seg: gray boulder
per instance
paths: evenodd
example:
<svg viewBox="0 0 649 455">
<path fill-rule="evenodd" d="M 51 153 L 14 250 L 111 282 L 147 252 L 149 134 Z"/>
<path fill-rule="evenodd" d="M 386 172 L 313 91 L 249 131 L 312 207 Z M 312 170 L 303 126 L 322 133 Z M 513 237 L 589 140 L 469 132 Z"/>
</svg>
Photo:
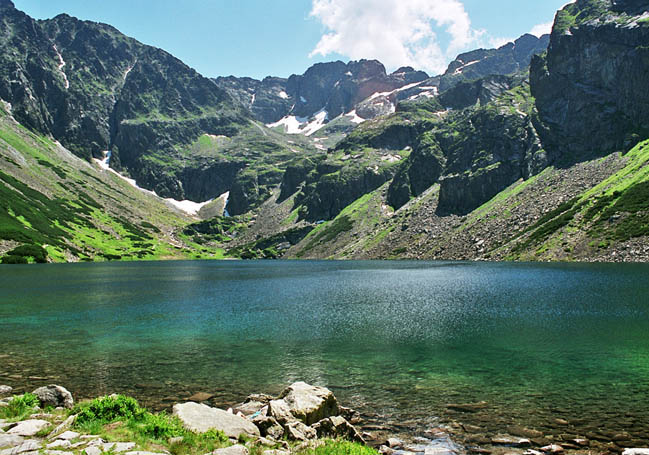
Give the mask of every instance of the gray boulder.
<svg viewBox="0 0 649 455">
<path fill-rule="evenodd" d="M 0 397 L 3 396 L 9 395 L 13 390 L 13 388 L 9 386 L 5 385 L 0 385 Z"/>
<path fill-rule="evenodd" d="M 283 426 L 292 421 L 296 420 L 296 419 L 291 412 L 289 405 L 283 400 L 272 400 L 268 405 L 267 415 L 274 418 L 278 422 Z"/>
<path fill-rule="evenodd" d="M 271 438 L 275 440 L 280 440 L 284 433 L 284 430 L 275 418 L 268 416 L 260 415 L 255 417 L 252 421 L 259 429 L 262 436 Z"/>
<path fill-rule="evenodd" d="M 215 408 L 202 404 L 190 402 L 173 405 L 173 415 L 176 415 L 187 429 L 200 433 L 204 433 L 211 429 L 222 430 L 229 438 L 237 438 L 242 434 L 258 437 L 260 436 L 260 431 L 253 423 L 245 418 L 235 415 L 223 410 Z"/>
<path fill-rule="evenodd" d="M 360 434 L 354 426 L 349 423 L 346 419 L 340 416 L 333 416 L 322 420 L 312 426 L 316 431 L 319 438 L 333 438 L 331 439 L 341 438 L 360 443 L 365 445 L 365 440 Z"/>
<path fill-rule="evenodd" d="M 317 432 L 312 428 L 306 425 L 299 421 L 294 421 L 289 423 L 285 427 L 285 433 L 286 437 L 290 440 L 299 441 L 305 441 L 315 439 L 317 438 Z"/>
<path fill-rule="evenodd" d="M 63 387 L 56 385 L 50 385 L 41 387 L 31 392 L 38 397 L 42 407 L 50 406 L 55 407 L 64 407 L 69 409 L 73 407 L 74 401 L 71 393 Z"/>
<path fill-rule="evenodd" d="M 339 414 L 339 407 L 336 399 L 332 392 L 326 388 L 314 386 L 301 382 L 296 382 L 290 386 L 280 395 L 280 399 L 284 401 L 293 416 L 307 425 L 311 425 L 325 418 Z"/>
</svg>

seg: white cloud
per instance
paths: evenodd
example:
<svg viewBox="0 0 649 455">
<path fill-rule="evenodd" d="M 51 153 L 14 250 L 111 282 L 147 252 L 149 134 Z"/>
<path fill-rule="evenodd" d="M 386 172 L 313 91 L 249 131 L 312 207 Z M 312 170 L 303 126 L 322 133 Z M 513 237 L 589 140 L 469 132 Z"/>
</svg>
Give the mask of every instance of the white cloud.
<svg viewBox="0 0 649 455">
<path fill-rule="evenodd" d="M 550 22 L 539 24 L 533 27 L 529 33 L 538 37 L 540 37 L 545 34 L 549 34 L 551 32 L 553 24 L 553 21 L 550 21 Z"/>
<path fill-rule="evenodd" d="M 399 66 L 408 65 L 436 74 L 444 72 L 448 63 L 459 53 L 479 46 L 502 41 L 488 36 L 484 30 L 477 30 L 472 27 L 470 18 L 460 0 L 313 0 L 311 15 L 319 20 L 327 30 L 309 56 L 339 53 L 352 59 L 375 58 L 381 61 L 389 68 L 393 69 Z M 445 46 L 441 46 L 438 33 L 444 33 L 448 35 Z"/>
<path fill-rule="evenodd" d="M 529 33 L 538 37 L 542 36 L 542 35 L 551 33 L 554 21 L 553 20 L 548 22 L 535 25 Z M 575 2 L 577 0 L 571 0 L 559 8 L 560 11 L 567 6 Z"/>
</svg>

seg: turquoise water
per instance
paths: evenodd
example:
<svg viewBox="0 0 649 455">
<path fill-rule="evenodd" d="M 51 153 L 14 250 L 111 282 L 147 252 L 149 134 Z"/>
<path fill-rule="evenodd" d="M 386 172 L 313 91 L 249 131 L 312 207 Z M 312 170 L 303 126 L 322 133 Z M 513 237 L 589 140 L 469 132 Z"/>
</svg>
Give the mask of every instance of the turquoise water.
<svg viewBox="0 0 649 455">
<path fill-rule="evenodd" d="M 385 422 L 397 429 L 421 429 L 434 424 L 459 420 L 494 432 L 506 425 L 518 424 L 548 432 L 564 431 L 553 422 L 557 417 L 569 420 L 571 432 L 580 434 L 595 430 L 641 432 L 649 421 L 649 265 L 576 265 L 386 262 L 171 262 L 9 266 L 0 267 L 0 382 L 25 389 L 48 382 L 59 382 L 80 397 L 116 392 L 130 393 L 153 408 L 163 408 L 200 390 L 215 394 L 214 405 L 230 404 L 254 392 L 276 393 L 296 379 L 331 387 L 342 402 L 360 410 L 369 421 Z M 447 403 L 471 403 L 486 400 L 488 407 L 474 414 L 458 414 L 447 408 Z"/>
</svg>

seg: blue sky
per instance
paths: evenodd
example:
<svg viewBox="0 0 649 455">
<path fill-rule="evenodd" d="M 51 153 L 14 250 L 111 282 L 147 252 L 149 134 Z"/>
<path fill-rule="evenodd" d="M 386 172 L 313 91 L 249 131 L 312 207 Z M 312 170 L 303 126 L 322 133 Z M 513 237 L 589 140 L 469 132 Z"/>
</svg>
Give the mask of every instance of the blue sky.
<svg viewBox="0 0 649 455">
<path fill-rule="evenodd" d="M 458 53 L 480 47 L 495 47 L 543 25 L 547 28 L 555 13 L 568 0 L 109 0 L 13 0 L 17 8 L 38 19 L 50 18 L 60 13 L 67 13 L 78 18 L 108 23 L 144 43 L 165 49 L 206 76 L 234 75 L 261 78 L 268 75 L 285 76 L 295 73 L 302 73 L 315 62 L 378 57 L 390 70 L 407 64 L 426 70 L 432 75 L 441 71 Z"/>
</svg>

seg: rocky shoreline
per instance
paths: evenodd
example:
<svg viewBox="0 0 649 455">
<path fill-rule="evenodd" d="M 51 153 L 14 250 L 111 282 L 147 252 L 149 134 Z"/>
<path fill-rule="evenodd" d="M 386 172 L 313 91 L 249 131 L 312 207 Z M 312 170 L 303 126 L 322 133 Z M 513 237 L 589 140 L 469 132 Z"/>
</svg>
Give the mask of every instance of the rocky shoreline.
<svg viewBox="0 0 649 455">
<path fill-rule="evenodd" d="M 323 454 L 350 453 L 348 448 L 335 447 L 335 441 L 348 441 L 374 453 L 386 455 L 551 455 L 568 454 L 649 455 L 649 448 L 630 448 L 629 442 L 644 442 L 629 434 L 607 435 L 572 435 L 568 430 L 557 437 L 532 429 L 514 426 L 508 427 L 503 433 L 489 436 L 482 433 L 479 427 L 453 420 L 448 424 L 436 424 L 423 431 L 421 436 L 407 436 L 391 433 L 390 428 L 364 421 L 358 412 L 340 405 L 330 389 L 297 382 L 287 387 L 279 396 L 257 394 L 249 395 L 244 402 L 225 410 L 204 404 L 213 396 L 198 392 L 186 402 L 174 404 L 172 414 L 190 434 L 209 434 L 215 430 L 223 437 L 223 447 L 207 452 L 212 455 L 283 455 L 313 453 L 320 447 L 327 447 Z M 153 451 L 140 441 L 105 439 L 96 434 L 84 434 L 75 424 L 85 402 L 75 406 L 72 394 L 63 387 L 56 385 L 40 387 L 30 394 L 12 395 L 13 387 L 0 385 L 0 417 L 7 417 L 8 413 L 3 411 L 29 395 L 38 402 L 27 416 L 0 419 L 0 455 L 113 455 L 118 453 L 126 455 L 177 455 L 174 444 L 182 443 L 183 437 L 168 437 L 168 446 L 153 443 Z M 485 407 L 486 403 L 448 404 L 449 411 L 460 413 L 473 413 Z M 103 426 L 113 430 L 125 423 L 117 420 Z M 558 418 L 557 424 L 568 426 L 568 422 Z M 132 399 L 117 395 L 96 399 L 119 397 L 136 402 Z"/>
</svg>

